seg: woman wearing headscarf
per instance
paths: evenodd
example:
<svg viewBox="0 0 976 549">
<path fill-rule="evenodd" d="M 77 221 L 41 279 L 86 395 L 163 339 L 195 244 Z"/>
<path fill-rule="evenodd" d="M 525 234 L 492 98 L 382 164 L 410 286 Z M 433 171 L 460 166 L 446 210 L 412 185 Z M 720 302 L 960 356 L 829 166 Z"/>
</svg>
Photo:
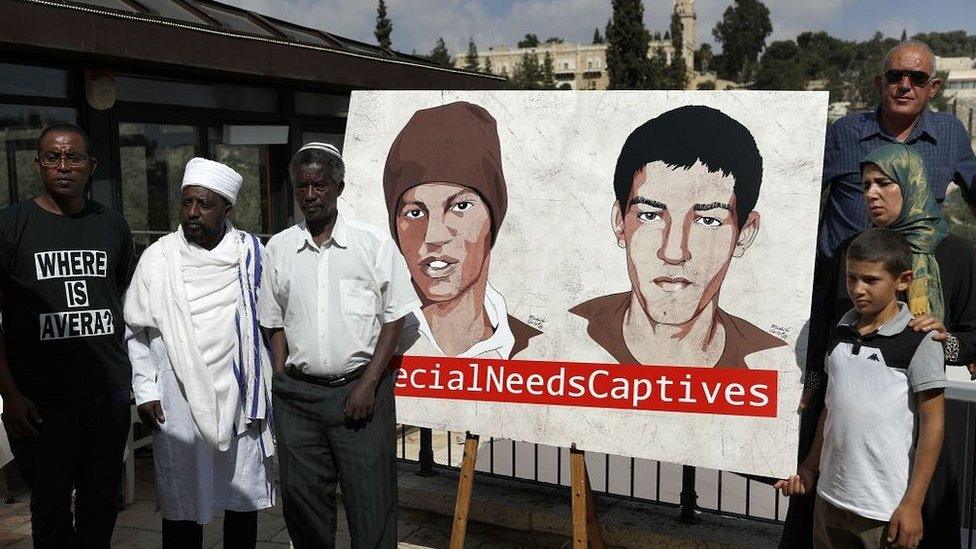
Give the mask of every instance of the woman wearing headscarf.
<svg viewBox="0 0 976 549">
<path fill-rule="evenodd" d="M 965 366 L 976 362 L 976 256 L 972 243 L 951 234 L 927 182 L 925 167 L 920 156 L 906 145 L 898 143 L 876 148 L 861 163 L 862 183 L 872 225 L 891 229 L 905 237 L 912 250 L 915 279 L 904 297 L 914 317 L 910 326 L 917 331 L 937 331 L 936 340 L 942 342 L 947 366 Z M 846 287 L 846 252 L 850 239 L 840 246 L 830 266 L 823 309 L 812 314 L 807 365 L 807 387 L 800 434 L 800 459 L 808 453 L 823 404 L 824 384 L 824 363 L 830 330 L 852 306 Z M 923 507 L 924 535 L 920 548 L 952 549 L 960 547 L 960 492 L 957 460 L 948 447 L 949 436 L 945 436 L 942 452 Z M 801 498 L 793 498 L 780 547 L 807 547 L 811 545 L 812 498 L 797 502 Z"/>
</svg>

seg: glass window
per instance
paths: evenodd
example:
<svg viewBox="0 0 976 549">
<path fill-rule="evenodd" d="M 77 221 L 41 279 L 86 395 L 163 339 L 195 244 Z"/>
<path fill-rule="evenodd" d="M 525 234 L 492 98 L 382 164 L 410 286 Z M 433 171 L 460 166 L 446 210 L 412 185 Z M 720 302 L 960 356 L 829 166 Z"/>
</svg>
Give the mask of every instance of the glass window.
<svg viewBox="0 0 976 549">
<path fill-rule="evenodd" d="M 230 29 L 267 36 L 274 36 L 263 28 L 252 21 L 244 15 L 221 9 L 199 2 L 193 1 L 192 4 L 199 9 L 215 19 L 222 25 Z"/>
<path fill-rule="evenodd" d="M 186 163 L 195 156 L 204 156 L 226 164 L 243 176 L 244 184 L 237 198 L 232 219 L 236 227 L 257 234 L 271 233 L 272 221 L 270 198 L 270 147 L 266 145 L 229 145 L 222 143 L 222 129 L 191 126 L 132 123 L 121 123 L 119 127 L 122 182 L 123 212 L 134 234 L 139 251 L 178 226 L 182 180 Z M 200 138 L 203 131 L 207 132 L 210 151 L 200 152 Z"/>
<path fill-rule="evenodd" d="M 161 236 L 175 229 L 178 223 L 180 188 L 186 162 L 197 154 L 200 134 L 198 128 L 192 126 L 128 123 L 120 123 L 119 128 L 120 156 L 122 184 L 123 213 L 132 229 L 139 252 Z"/>
<path fill-rule="evenodd" d="M 179 5 L 172 0 L 139 0 L 140 3 L 148 8 L 154 13 L 167 18 L 180 20 L 198 24 L 206 24 L 208 23 L 185 8 Z"/>
<path fill-rule="evenodd" d="M 318 35 L 311 31 L 287 25 L 277 22 L 273 22 L 275 27 L 291 39 L 301 42 L 317 45 L 333 45 L 327 43 Z"/>
<path fill-rule="evenodd" d="M 68 74 L 67 70 L 12 64 L 0 63 L 0 94 L 66 98 L 68 94 Z"/>
<path fill-rule="evenodd" d="M 341 152 L 343 148 L 344 134 L 339 133 L 313 132 L 307 131 L 302 133 L 302 145 L 311 142 L 327 143 L 334 146 Z"/>
<path fill-rule="evenodd" d="M 295 109 L 297 113 L 301 114 L 335 116 L 344 118 L 347 117 L 350 95 L 336 95 L 320 94 L 305 92 L 295 92 Z"/>
<path fill-rule="evenodd" d="M 75 110 L 68 108 L 42 107 L 0 104 L 0 207 L 8 205 L 12 195 L 18 200 L 28 199 L 41 192 L 41 183 L 35 169 L 34 160 L 36 156 L 36 139 L 44 128 L 55 123 L 75 123 L 77 116 Z"/>
<path fill-rule="evenodd" d="M 117 76 L 116 81 L 117 100 L 222 109 L 274 112 L 278 110 L 278 94 L 276 90 L 223 84 L 208 84 L 169 80 L 153 79 L 134 76 Z"/>
<path fill-rule="evenodd" d="M 86 3 L 122 11 L 135 12 L 133 8 L 121 0 L 84 0 Z"/>
<path fill-rule="evenodd" d="M 232 221 L 237 228 L 259 235 L 266 235 L 271 232 L 272 222 L 270 192 L 269 145 L 229 145 L 222 143 L 222 131 L 216 128 L 210 128 L 209 133 L 213 150 L 210 157 L 229 166 L 242 175 L 244 182 L 237 199 L 232 216 Z"/>
</svg>

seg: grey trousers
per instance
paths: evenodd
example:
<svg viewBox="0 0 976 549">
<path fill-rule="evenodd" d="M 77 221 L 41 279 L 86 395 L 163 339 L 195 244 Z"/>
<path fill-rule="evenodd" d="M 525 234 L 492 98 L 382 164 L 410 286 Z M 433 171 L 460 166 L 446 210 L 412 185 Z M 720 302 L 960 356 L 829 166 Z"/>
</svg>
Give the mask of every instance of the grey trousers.
<svg viewBox="0 0 976 549">
<path fill-rule="evenodd" d="M 395 411 L 392 376 L 384 376 L 378 384 L 372 417 L 357 424 L 348 423 L 342 412 L 345 400 L 357 381 L 333 389 L 293 379 L 284 374 L 275 374 L 272 387 L 283 514 L 290 538 L 296 549 L 334 548 L 337 522 L 336 485 L 341 486 L 353 549 L 396 548 L 397 513 L 395 445 Z"/>
</svg>

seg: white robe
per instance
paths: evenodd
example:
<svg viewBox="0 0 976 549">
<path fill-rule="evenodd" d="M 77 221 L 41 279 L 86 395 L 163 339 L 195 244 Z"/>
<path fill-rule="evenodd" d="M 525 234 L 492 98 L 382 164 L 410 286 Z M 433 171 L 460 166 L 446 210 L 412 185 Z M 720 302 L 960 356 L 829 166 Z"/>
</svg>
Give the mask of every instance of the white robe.
<svg viewBox="0 0 976 549">
<path fill-rule="evenodd" d="M 133 370 L 133 387 L 137 404 L 160 400 L 165 420 L 154 439 L 154 458 L 157 494 L 163 518 L 170 520 L 192 520 L 202 524 L 211 522 L 215 514 L 224 510 L 251 511 L 270 507 L 274 504 L 273 459 L 265 457 L 258 426 L 252 425 L 242 429 L 239 425 L 240 391 L 232 366 L 233 357 L 239 354 L 234 322 L 239 291 L 237 268 L 215 267 L 240 254 L 234 230 L 230 230 L 214 250 L 208 251 L 194 245 L 183 250 L 181 272 L 192 323 L 189 332 L 205 363 L 214 389 L 217 435 L 220 440 L 230 442 L 224 451 L 205 440 L 192 414 L 185 391 L 173 368 L 161 332 L 151 327 L 127 332 L 127 343 Z M 149 248 L 140 260 L 139 276 L 172 276 L 173 269 L 162 261 L 162 256 Z"/>
</svg>

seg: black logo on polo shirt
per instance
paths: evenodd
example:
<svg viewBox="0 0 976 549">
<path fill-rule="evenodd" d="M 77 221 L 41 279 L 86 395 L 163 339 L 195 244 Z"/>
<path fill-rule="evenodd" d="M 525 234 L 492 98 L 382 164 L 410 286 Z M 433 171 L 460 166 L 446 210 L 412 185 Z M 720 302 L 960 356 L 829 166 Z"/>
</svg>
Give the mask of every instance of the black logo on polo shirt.
<svg viewBox="0 0 976 549">
<path fill-rule="evenodd" d="M 880 360 L 877 353 L 872 353 L 868 358 L 868 360 L 879 361 L 881 361 Z"/>
</svg>

